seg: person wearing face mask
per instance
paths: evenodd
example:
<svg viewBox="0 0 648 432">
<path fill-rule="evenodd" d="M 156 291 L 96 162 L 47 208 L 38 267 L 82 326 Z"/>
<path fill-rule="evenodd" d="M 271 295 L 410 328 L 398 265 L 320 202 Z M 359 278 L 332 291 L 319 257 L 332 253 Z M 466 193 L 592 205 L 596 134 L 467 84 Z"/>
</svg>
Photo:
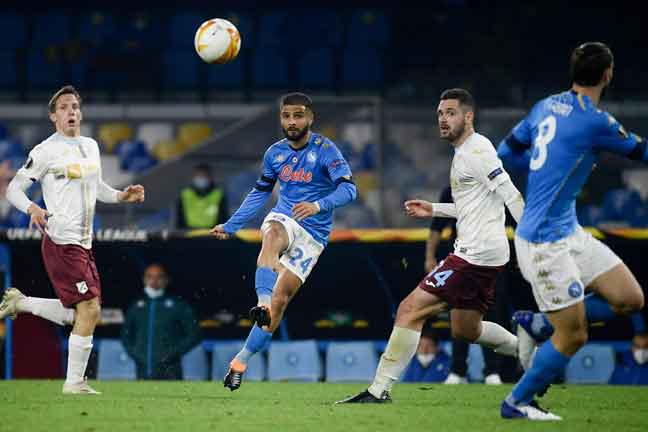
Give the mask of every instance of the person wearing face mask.
<svg viewBox="0 0 648 432">
<path fill-rule="evenodd" d="M 632 340 L 631 348 L 618 354 L 617 364 L 609 383 L 621 385 L 648 385 L 648 333 L 644 332 L 635 335 Z"/>
<path fill-rule="evenodd" d="M 225 194 L 223 188 L 216 185 L 212 179 L 210 166 L 206 164 L 199 164 L 194 168 L 191 185 L 182 190 L 178 201 L 177 212 L 177 227 L 181 229 L 199 229 L 210 228 L 217 224 L 222 223 L 227 219 L 226 211 L 227 207 Z"/>
<path fill-rule="evenodd" d="M 165 270 L 160 264 L 151 264 L 146 268 L 143 279 L 144 288 L 143 292 L 144 296 L 133 303 L 127 311 L 121 335 L 122 342 L 127 352 L 135 360 L 138 379 L 172 380 L 182 379 L 181 358 L 201 341 L 201 334 L 192 308 L 184 301 L 167 293 L 168 278 Z"/>
<path fill-rule="evenodd" d="M 450 357 L 443 350 L 438 347 L 438 339 L 431 326 L 428 323 L 423 329 L 415 357 L 411 361 L 402 379 L 403 382 L 443 382 L 447 377 L 450 371 Z"/>
</svg>

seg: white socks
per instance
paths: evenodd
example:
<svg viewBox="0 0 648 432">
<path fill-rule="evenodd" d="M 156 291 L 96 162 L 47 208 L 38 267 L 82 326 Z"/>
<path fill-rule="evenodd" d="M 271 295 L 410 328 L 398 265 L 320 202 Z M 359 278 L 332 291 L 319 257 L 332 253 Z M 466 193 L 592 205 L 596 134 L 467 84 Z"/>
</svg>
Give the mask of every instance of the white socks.
<svg viewBox="0 0 648 432">
<path fill-rule="evenodd" d="M 381 357 L 373 383 L 368 389 L 371 394 L 379 399 L 384 391 L 390 392 L 394 382 L 400 378 L 405 369 L 409 364 L 417 349 L 421 333 L 416 331 L 401 327 L 394 327 L 384 353 Z"/>
<path fill-rule="evenodd" d="M 66 382 L 68 384 L 77 384 L 83 382 L 85 377 L 85 372 L 90 354 L 92 349 L 92 344 L 93 336 L 79 336 L 74 334 L 70 334 L 68 345 L 68 362 Z"/>
<path fill-rule="evenodd" d="M 497 353 L 504 355 L 516 357 L 517 347 L 517 337 L 498 324 L 486 321 L 482 321 L 482 331 L 480 337 L 474 342 L 492 349 Z"/>
<path fill-rule="evenodd" d="M 25 297 L 18 302 L 17 307 L 19 312 L 27 312 L 36 315 L 60 325 L 73 324 L 74 320 L 74 309 L 65 308 L 58 299 L 49 299 L 33 297 Z"/>
</svg>

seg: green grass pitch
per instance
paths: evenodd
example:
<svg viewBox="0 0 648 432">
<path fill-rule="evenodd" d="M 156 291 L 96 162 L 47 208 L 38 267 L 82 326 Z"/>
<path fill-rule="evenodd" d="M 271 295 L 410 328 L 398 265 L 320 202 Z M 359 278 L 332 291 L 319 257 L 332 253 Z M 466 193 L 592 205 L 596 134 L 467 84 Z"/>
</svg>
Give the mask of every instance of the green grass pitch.
<svg viewBox="0 0 648 432">
<path fill-rule="evenodd" d="M 559 431 L 648 431 L 648 388 L 607 386 L 554 386 L 542 400 L 543 404 L 566 420 L 550 424 L 535 422 L 502 420 L 499 416 L 499 404 L 511 388 L 507 385 L 500 386 L 470 385 L 446 386 L 438 384 L 398 384 L 393 391 L 394 404 L 388 405 L 356 405 L 334 406 L 333 401 L 366 388 L 366 384 L 246 383 L 236 392 L 226 391 L 219 382 L 91 382 L 95 388 L 104 392 L 99 396 L 62 396 L 60 381 L 0 381 L 0 431 L 22 432 L 51 431 L 99 432 L 138 431 L 246 431 L 265 432 L 304 431 L 308 432 L 363 431 Z"/>
</svg>

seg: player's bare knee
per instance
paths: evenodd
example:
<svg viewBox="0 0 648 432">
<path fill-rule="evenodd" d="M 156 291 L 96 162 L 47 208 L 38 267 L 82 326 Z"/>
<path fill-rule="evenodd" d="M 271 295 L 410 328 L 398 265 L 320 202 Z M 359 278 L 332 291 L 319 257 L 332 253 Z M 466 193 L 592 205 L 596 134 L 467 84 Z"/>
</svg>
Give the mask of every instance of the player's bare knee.
<svg viewBox="0 0 648 432">
<path fill-rule="evenodd" d="M 75 319 L 88 324 L 95 324 L 99 321 L 101 312 L 101 308 L 98 301 L 94 300 L 85 301 L 77 305 L 76 310 Z"/>
<path fill-rule="evenodd" d="M 462 326 L 451 327 L 451 332 L 453 339 L 457 339 L 462 340 L 466 342 L 471 343 L 475 342 L 479 337 L 479 332 L 477 328 L 466 327 Z"/>
<path fill-rule="evenodd" d="M 569 334 L 569 345 L 576 351 L 586 344 L 588 340 L 588 333 L 587 329 L 584 325 L 583 327 L 578 329 L 574 331 Z"/>
</svg>

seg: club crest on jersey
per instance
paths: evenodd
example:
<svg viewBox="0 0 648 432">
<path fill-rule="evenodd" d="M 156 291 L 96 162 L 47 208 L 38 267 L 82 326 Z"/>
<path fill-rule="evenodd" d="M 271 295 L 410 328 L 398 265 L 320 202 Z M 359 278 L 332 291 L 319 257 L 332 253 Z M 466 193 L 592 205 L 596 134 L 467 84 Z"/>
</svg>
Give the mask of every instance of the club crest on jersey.
<svg viewBox="0 0 648 432">
<path fill-rule="evenodd" d="M 317 137 L 314 142 L 316 146 L 317 145 L 320 145 L 322 141 L 323 140 L 319 137 Z"/>
<path fill-rule="evenodd" d="M 285 165 L 281 170 L 279 177 L 282 181 L 286 182 L 290 181 L 299 182 L 310 183 L 312 179 L 312 172 L 303 170 L 305 168 L 300 168 L 299 170 L 293 171 L 293 167 L 290 165 Z"/>
<path fill-rule="evenodd" d="M 84 294 L 88 291 L 88 287 L 86 281 L 82 281 L 77 283 L 76 284 L 77 289 L 80 294 Z"/>
</svg>

